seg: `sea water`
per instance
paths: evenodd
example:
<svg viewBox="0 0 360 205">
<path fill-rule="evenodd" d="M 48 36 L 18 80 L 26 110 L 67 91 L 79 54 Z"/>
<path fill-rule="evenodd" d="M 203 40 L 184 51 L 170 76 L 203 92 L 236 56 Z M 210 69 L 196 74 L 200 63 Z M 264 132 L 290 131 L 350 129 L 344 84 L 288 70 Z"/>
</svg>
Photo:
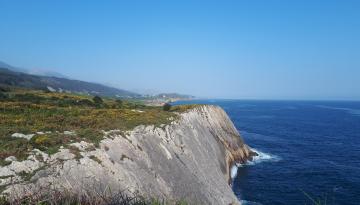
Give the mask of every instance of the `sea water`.
<svg viewBox="0 0 360 205">
<path fill-rule="evenodd" d="M 314 204 L 313 200 L 320 200 L 324 204 L 330 205 L 335 204 L 360 204 L 360 102 L 301 101 L 252 101 L 230 100 L 198 100 L 194 101 L 178 102 L 178 104 L 188 104 L 195 103 L 219 105 L 227 112 L 247 144 L 260 154 L 252 161 L 232 169 L 231 175 L 234 176 L 233 191 L 244 204 L 264 205 L 271 204 Z"/>
</svg>

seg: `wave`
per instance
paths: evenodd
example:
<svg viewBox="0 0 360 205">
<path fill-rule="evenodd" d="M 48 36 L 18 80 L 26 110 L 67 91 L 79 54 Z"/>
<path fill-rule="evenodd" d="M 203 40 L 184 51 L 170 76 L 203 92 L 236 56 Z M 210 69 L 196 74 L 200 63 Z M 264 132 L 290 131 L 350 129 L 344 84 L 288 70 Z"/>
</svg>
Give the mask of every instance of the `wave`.
<svg viewBox="0 0 360 205">
<path fill-rule="evenodd" d="M 252 165 L 257 164 L 265 161 L 269 161 L 276 162 L 281 160 L 282 159 L 278 156 L 267 153 L 262 152 L 256 149 L 252 148 L 251 150 L 257 153 L 258 155 L 253 157 L 253 160 L 251 161 L 249 161 L 245 164 Z"/>
<path fill-rule="evenodd" d="M 276 162 L 281 160 L 281 158 L 275 155 L 270 154 L 262 152 L 256 149 L 252 148 L 250 149 L 258 154 L 258 155 L 253 157 L 252 161 L 248 161 L 244 164 L 242 164 L 238 163 L 232 166 L 230 170 L 230 175 L 233 180 L 237 177 L 238 169 L 240 167 L 250 165 L 254 165 L 262 162 L 269 161 Z"/>
<path fill-rule="evenodd" d="M 252 161 L 248 161 L 244 164 L 237 164 L 231 168 L 231 177 L 232 179 L 236 178 L 238 169 L 238 167 L 246 166 L 250 165 L 254 165 L 259 163 L 268 161 L 275 162 L 279 161 L 282 159 L 278 156 L 267 153 L 265 153 L 253 148 L 250 149 L 258 154 L 258 155 L 253 157 L 253 159 Z M 244 200 L 240 200 L 241 204 L 244 205 L 262 205 L 261 203 L 252 201 Z"/>
<path fill-rule="evenodd" d="M 238 169 L 238 165 L 234 166 L 232 166 L 230 172 L 231 179 L 235 179 L 237 175 Z"/>
<path fill-rule="evenodd" d="M 258 155 L 253 157 L 252 161 L 248 161 L 244 164 L 236 164 L 238 168 L 239 167 L 249 165 L 254 165 L 263 162 L 277 162 L 281 160 L 282 159 L 278 156 L 267 153 L 265 153 L 253 148 L 250 149 L 258 154 Z"/>
</svg>

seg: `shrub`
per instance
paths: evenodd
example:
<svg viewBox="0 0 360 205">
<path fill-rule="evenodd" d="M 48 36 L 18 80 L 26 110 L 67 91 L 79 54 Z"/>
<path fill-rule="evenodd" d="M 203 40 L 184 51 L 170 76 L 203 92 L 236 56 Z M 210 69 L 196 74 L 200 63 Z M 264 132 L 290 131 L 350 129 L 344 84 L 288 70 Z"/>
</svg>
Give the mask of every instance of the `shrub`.
<svg viewBox="0 0 360 205">
<path fill-rule="evenodd" d="M 92 142 L 94 143 L 97 148 L 99 144 L 99 143 L 103 138 L 104 134 L 101 131 L 93 129 L 85 128 L 86 129 L 81 129 L 77 131 L 78 136 L 84 139 L 85 141 Z"/>
<path fill-rule="evenodd" d="M 34 147 L 39 149 L 43 151 L 47 151 L 49 148 L 50 147 L 57 145 L 56 140 L 52 139 L 50 136 L 46 135 L 38 135 L 31 138 L 30 142 L 33 146 Z M 61 143 L 60 141 L 59 145 Z"/>
<path fill-rule="evenodd" d="M 0 100 L 5 99 L 9 98 L 8 97 L 8 95 L 0 91 Z"/>
<path fill-rule="evenodd" d="M 38 145 L 48 145 L 50 144 L 50 140 L 48 136 L 46 135 L 41 135 L 34 138 L 34 143 Z"/>
<path fill-rule="evenodd" d="M 103 102 L 102 98 L 98 96 L 95 96 L 93 99 L 94 103 L 97 104 L 102 104 Z"/>
<path fill-rule="evenodd" d="M 93 190 L 89 187 L 81 187 L 80 194 L 74 194 L 66 190 L 62 191 L 55 189 L 49 186 L 39 187 L 37 192 L 30 193 L 25 196 L 21 197 L 18 196 L 11 201 L 5 196 L 0 196 L 0 205 L 9 205 L 13 204 L 26 205 L 34 204 L 39 205 L 166 205 L 170 204 L 179 205 L 187 205 L 188 203 L 183 200 L 179 201 L 173 200 L 169 200 L 152 198 L 148 199 L 138 194 L 128 194 L 123 191 L 113 191 L 109 188 L 104 190 L 100 188 L 97 190 Z M 30 179 L 32 176 L 32 174 L 22 173 L 22 176 L 26 179 Z"/>
<path fill-rule="evenodd" d="M 81 99 L 78 103 L 79 105 L 88 106 L 94 106 L 94 103 L 91 101 L 87 99 Z"/>
<path fill-rule="evenodd" d="M 169 111 L 171 108 L 171 104 L 167 103 L 166 102 L 163 106 L 163 110 L 165 111 Z"/>
<path fill-rule="evenodd" d="M 0 92 L 8 92 L 11 90 L 7 87 L 4 87 L 0 86 Z"/>
<path fill-rule="evenodd" d="M 123 101 L 119 99 L 117 99 L 116 102 L 118 107 L 121 108 L 123 105 Z"/>
</svg>

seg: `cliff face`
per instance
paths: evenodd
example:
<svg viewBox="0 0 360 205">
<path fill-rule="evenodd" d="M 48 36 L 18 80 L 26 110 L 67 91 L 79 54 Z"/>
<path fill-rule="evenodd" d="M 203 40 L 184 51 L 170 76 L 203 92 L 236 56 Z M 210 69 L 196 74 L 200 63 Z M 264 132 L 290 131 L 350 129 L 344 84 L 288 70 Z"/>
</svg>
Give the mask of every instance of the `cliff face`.
<svg viewBox="0 0 360 205">
<path fill-rule="evenodd" d="M 22 162 L 13 162 L 9 166 L 0 168 L 0 177 L 14 175 L 10 178 L 1 177 L 1 185 L 6 187 L 5 191 L 10 197 L 15 198 L 30 192 L 38 192 L 43 189 L 50 189 L 65 190 L 76 193 L 94 193 L 109 190 L 114 193 L 118 190 L 130 193 L 137 193 L 150 197 L 168 199 L 182 199 L 195 204 L 240 204 L 229 186 L 230 178 L 230 167 L 236 162 L 242 162 L 250 158 L 252 154 L 249 148 L 242 140 L 233 124 L 224 111 L 216 106 L 200 106 L 180 115 L 180 119 L 175 121 L 171 124 L 158 128 L 151 126 L 140 126 L 129 132 L 113 131 L 105 132 L 105 138 L 96 149 L 90 144 L 84 142 L 72 144 L 73 148 L 60 150 L 60 152 L 50 156 L 39 151 L 34 151 L 34 155 Z M 24 172 L 29 174 L 28 181 L 19 175 Z"/>
</svg>

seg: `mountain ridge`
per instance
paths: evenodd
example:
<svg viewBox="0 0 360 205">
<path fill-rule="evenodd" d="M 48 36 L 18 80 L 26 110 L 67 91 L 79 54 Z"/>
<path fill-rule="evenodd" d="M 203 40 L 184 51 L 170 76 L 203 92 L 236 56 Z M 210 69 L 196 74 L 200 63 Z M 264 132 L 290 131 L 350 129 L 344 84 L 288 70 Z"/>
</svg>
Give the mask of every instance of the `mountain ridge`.
<svg viewBox="0 0 360 205">
<path fill-rule="evenodd" d="M 61 92 L 66 92 L 83 94 L 92 95 L 97 95 L 109 97 L 132 98 L 138 97 L 141 95 L 125 90 L 111 87 L 103 85 L 98 83 L 94 83 L 78 80 L 49 76 L 42 76 L 30 74 L 25 73 L 12 70 L 10 65 L 2 63 L 0 66 L 0 84 L 21 87 Z"/>
<path fill-rule="evenodd" d="M 0 62 L 0 85 L 6 85 L 34 89 L 47 90 L 53 92 L 63 92 L 80 94 L 91 95 L 97 95 L 105 97 L 128 98 L 154 100 L 159 100 L 163 102 L 186 99 L 192 99 L 196 97 L 191 95 L 181 94 L 173 92 L 169 93 L 150 94 L 140 94 L 136 92 L 118 88 L 106 84 L 73 79 L 55 72 L 38 70 L 32 70 L 16 67 L 1 61 Z"/>
</svg>

